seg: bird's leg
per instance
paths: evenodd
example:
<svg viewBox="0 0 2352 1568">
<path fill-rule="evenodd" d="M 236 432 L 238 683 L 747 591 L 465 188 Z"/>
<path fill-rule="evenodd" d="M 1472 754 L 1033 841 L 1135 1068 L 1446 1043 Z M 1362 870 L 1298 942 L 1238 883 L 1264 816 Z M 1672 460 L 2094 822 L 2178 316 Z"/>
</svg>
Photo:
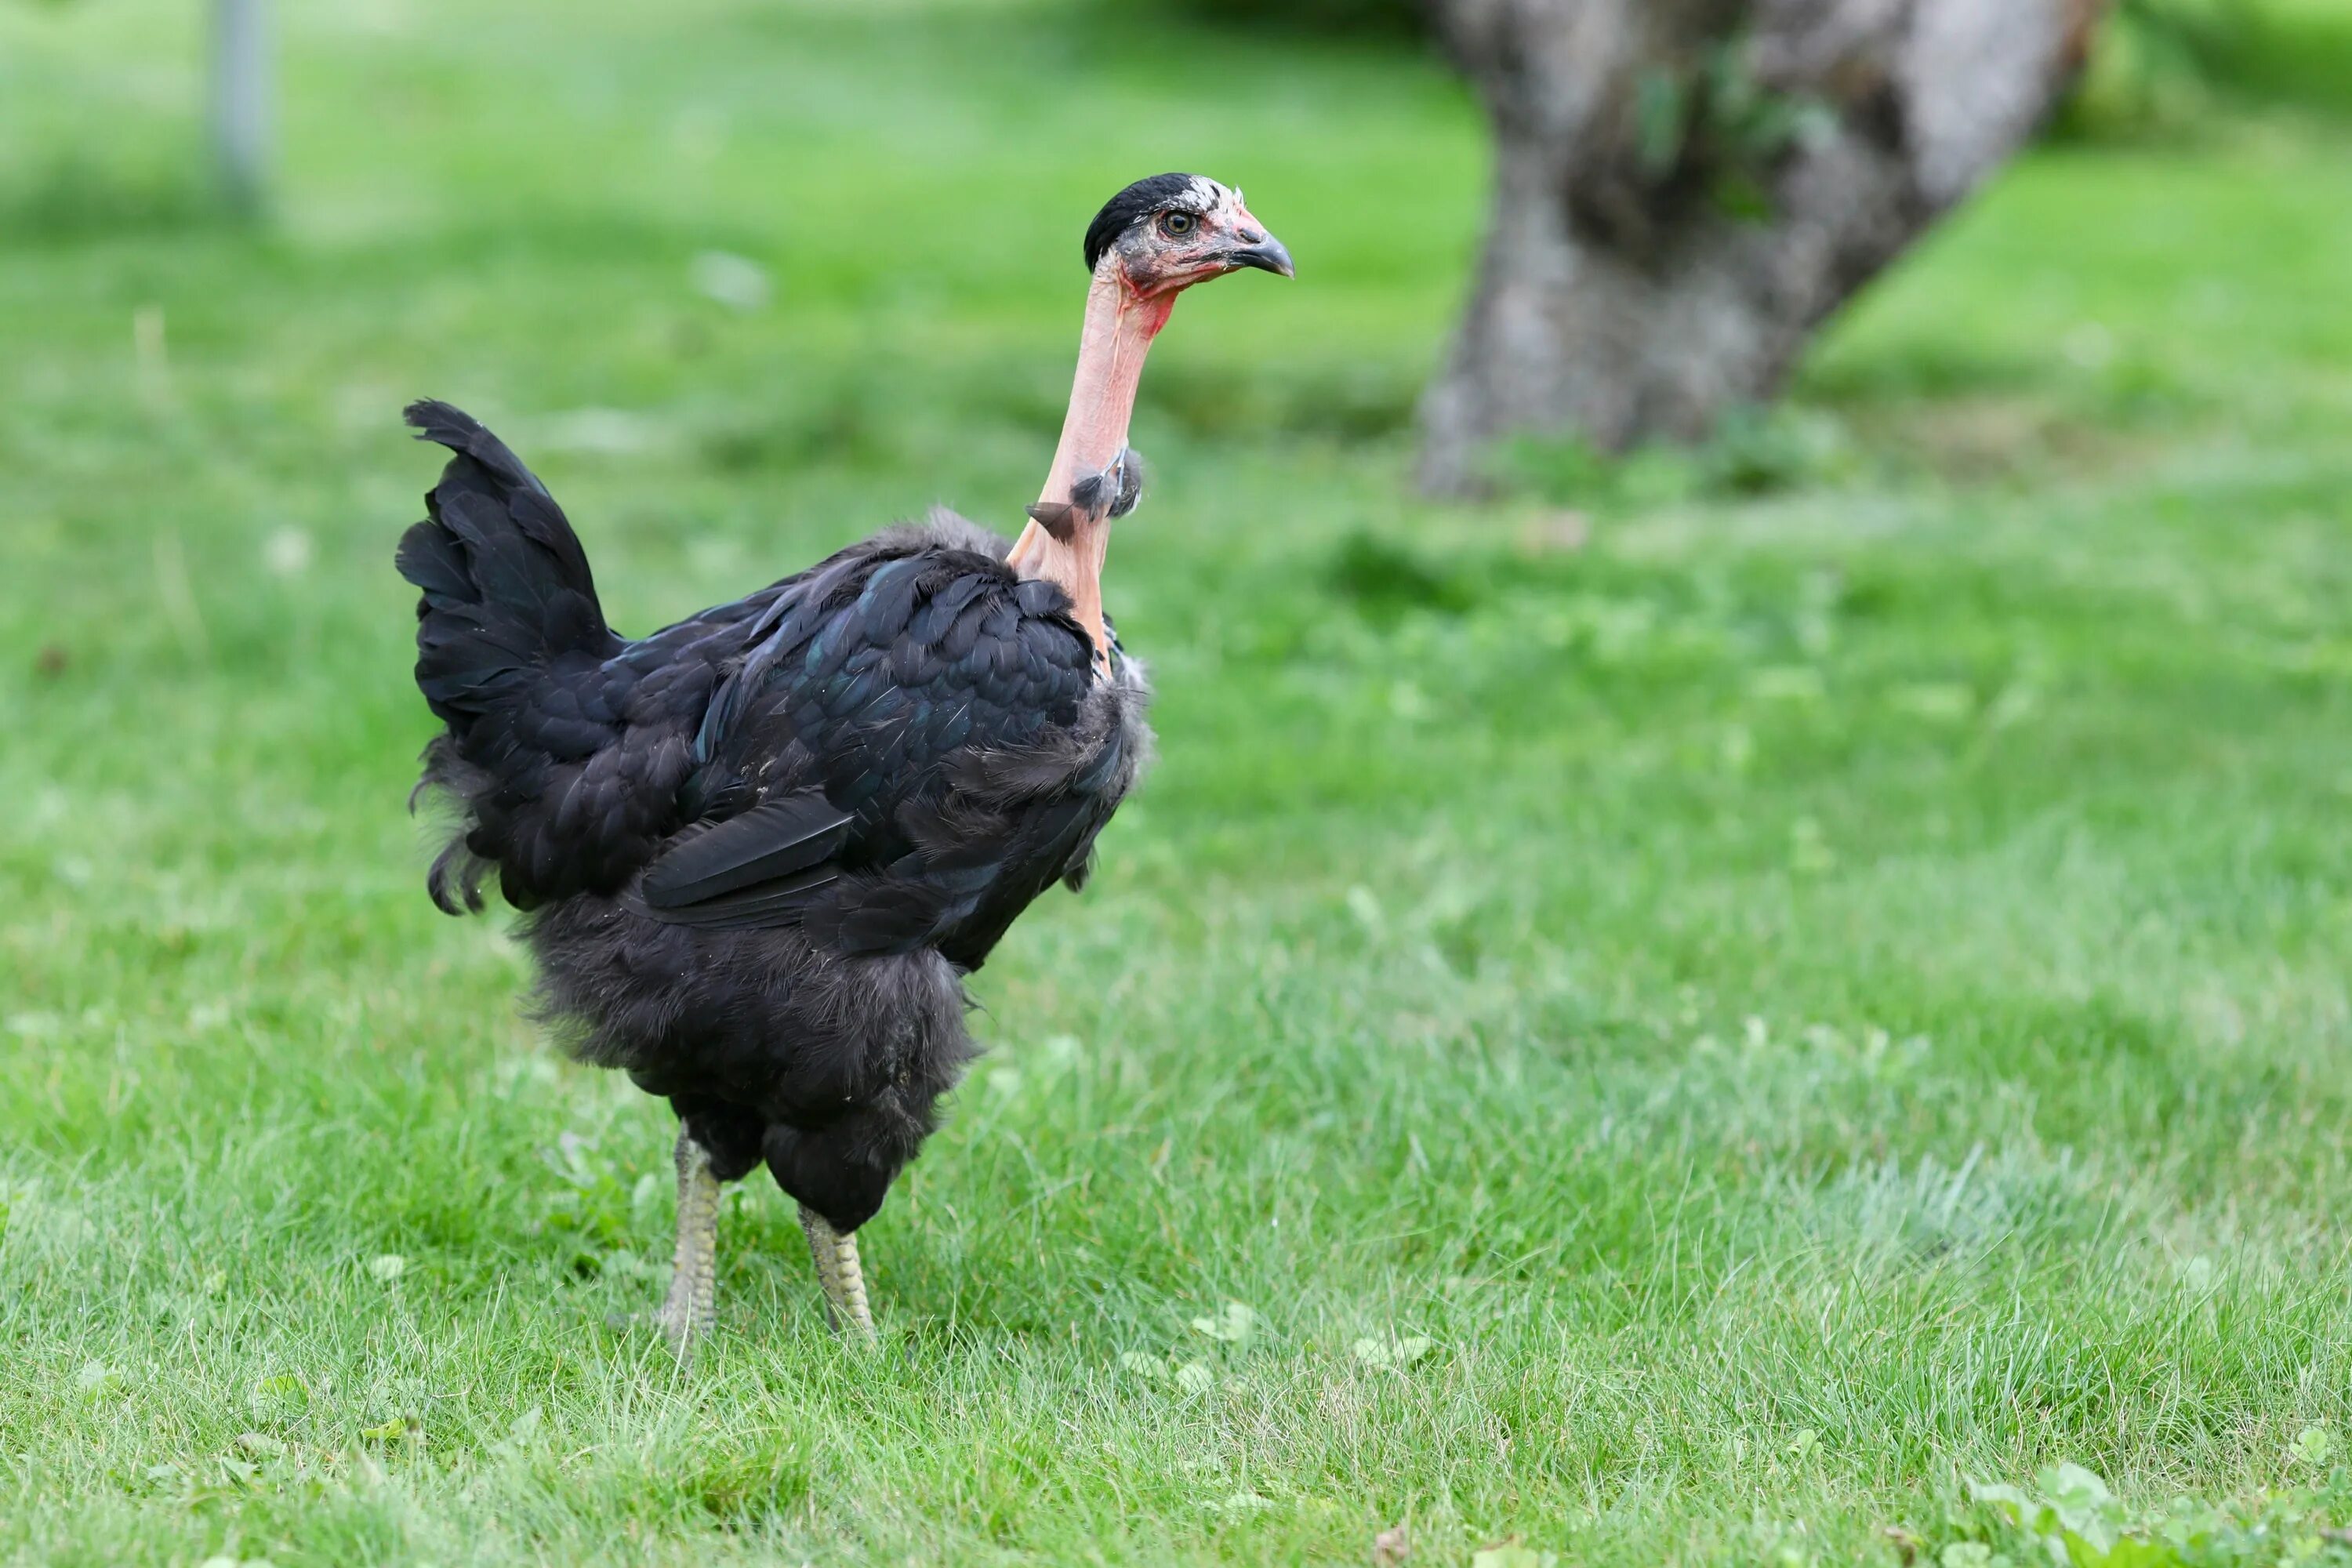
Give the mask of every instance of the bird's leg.
<svg viewBox="0 0 2352 1568">
<path fill-rule="evenodd" d="M 677 1179 L 677 1231 L 672 1283 L 655 1320 L 666 1336 L 680 1350 L 715 1324 L 716 1232 L 721 1190 L 708 1152 L 681 1121 L 676 1152 Z"/>
<path fill-rule="evenodd" d="M 811 1245 L 825 1300 L 828 1325 L 858 1343 L 871 1343 L 876 1336 L 854 1233 L 842 1234 L 806 1205 L 799 1205 L 799 1219 Z"/>
</svg>

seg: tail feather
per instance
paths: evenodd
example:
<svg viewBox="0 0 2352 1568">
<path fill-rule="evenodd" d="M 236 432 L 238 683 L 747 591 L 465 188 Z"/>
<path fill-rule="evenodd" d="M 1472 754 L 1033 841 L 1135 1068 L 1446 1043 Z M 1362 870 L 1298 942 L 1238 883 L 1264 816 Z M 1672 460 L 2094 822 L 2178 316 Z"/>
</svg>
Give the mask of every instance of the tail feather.
<svg viewBox="0 0 2352 1568">
<path fill-rule="evenodd" d="M 474 458 L 483 468 L 512 487 L 529 489 L 545 497 L 545 488 L 505 445 L 477 420 L 446 402 L 436 399 L 417 399 L 404 409 L 404 422 L 419 432 L 418 440 L 435 443 Z"/>
<path fill-rule="evenodd" d="M 480 885 L 497 864 L 470 843 L 472 802 L 489 795 L 496 788 L 496 779 L 458 754 L 453 736 L 446 731 L 435 736 L 423 753 L 424 771 L 408 801 L 413 813 L 429 795 L 456 805 L 469 819 L 457 826 L 430 866 L 426 880 L 428 894 L 437 909 L 452 916 L 481 912 L 485 906 Z"/>
<path fill-rule="evenodd" d="M 428 518 L 407 531 L 394 559 L 402 576 L 421 590 L 416 679 L 429 703 L 462 744 L 472 725 L 554 659 L 569 653 L 607 657 L 618 644 L 604 620 L 584 551 L 562 513 L 540 480 L 482 425 L 447 404 L 425 399 L 406 409 L 407 423 L 454 454 L 427 500 Z"/>
<path fill-rule="evenodd" d="M 439 444 L 473 461 L 505 494 L 512 524 L 557 557 L 567 581 L 593 599 L 593 580 L 583 547 L 547 489 L 499 438 L 469 416 L 446 403 L 426 398 L 411 404 L 404 412 L 407 423 L 420 432 L 418 439 Z"/>
<path fill-rule="evenodd" d="M 421 790 L 449 796 L 462 819 L 427 879 L 436 903 L 451 913 L 481 908 L 480 882 L 494 867 L 509 900 L 526 908 L 549 896 L 611 880 L 643 855 L 641 813 L 596 796 L 614 809 L 593 825 L 566 824 L 555 808 L 592 779 L 598 756 L 619 737 L 618 715 L 606 704 L 586 712 L 576 682 L 603 692 L 597 668 L 625 645 L 605 624 L 583 549 L 546 488 L 490 432 L 451 405 L 426 400 L 407 409 L 408 423 L 453 453 L 426 501 L 428 516 L 404 535 L 394 561 L 403 577 L 420 590 L 415 678 L 428 705 L 447 728 L 426 750 Z M 647 793 L 658 807 L 661 779 Z"/>
</svg>

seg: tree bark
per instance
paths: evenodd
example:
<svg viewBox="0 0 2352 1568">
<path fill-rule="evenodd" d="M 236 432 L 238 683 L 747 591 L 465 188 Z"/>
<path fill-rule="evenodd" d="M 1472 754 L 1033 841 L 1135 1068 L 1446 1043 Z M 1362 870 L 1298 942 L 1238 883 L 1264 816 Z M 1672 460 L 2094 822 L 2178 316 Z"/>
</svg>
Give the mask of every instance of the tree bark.
<svg viewBox="0 0 2352 1568">
<path fill-rule="evenodd" d="M 1817 326 L 2032 135 L 2074 75 L 2103 0 L 1435 0 L 1442 36 L 1483 97 L 1496 137 L 1493 212 L 1473 294 L 1444 368 L 1423 401 L 1423 483 L 1442 493 L 1475 489 L 1487 444 L 1514 434 L 1579 437 L 1602 449 L 1703 436 L 1727 408 L 1773 395 Z"/>
</svg>

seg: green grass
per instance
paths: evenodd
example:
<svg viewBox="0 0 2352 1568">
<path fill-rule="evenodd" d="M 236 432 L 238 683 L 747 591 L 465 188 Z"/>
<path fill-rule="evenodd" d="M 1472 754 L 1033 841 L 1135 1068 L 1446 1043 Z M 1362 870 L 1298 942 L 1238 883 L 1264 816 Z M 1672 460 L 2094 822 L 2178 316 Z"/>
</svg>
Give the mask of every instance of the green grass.
<svg viewBox="0 0 2352 1568">
<path fill-rule="evenodd" d="M 2079 1461 L 2143 1516 L 2180 1490 L 2240 1505 L 2294 1479 L 2305 1515 L 2352 1517 L 2352 1476 L 2289 1449 L 2305 1427 L 2352 1426 L 2352 1280 L 2347 1239 L 2352 770 L 2352 129 L 2326 118 L 2253 117 L 2158 148 L 2063 148 L 2027 159 L 1843 322 L 1748 451 L 1547 470 L 1538 494 L 1475 510 L 1412 500 L 1405 420 L 1458 295 L 1482 201 L 1476 116 L 1436 66 L 1406 54 L 1176 31 L 1045 5 L 394 1 L 286 9 L 287 168 L 274 228 L 217 225 L 192 173 L 198 6 L 133 3 L 0 9 L 0 1559 L 24 1563 L 1358 1563 L 1401 1520 L 1425 1565 L 1512 1534 L 1575 1563 L 1877 1562 L 1994 1531 L 1967 1487 Z M 429 724 L 406 677 L 411 603 L 388 558 L 434 466 L 396 427 L 400 402 L 430 392 L 481 413 L 540 466 L 583 528 L 616 624 L 635 630 L 748 588 L 934 499 L 1015 520 L 1048 456 L 1077 318 L 1083 219 L 1125 178 L 1174 165 L 1239 181 L 1300 260 L 1295 287 L 1249 276 L 1188 299 L 1154 363 L 1137 431 L 1158 488 L 1116 543 L 1108 596 L 1159 678 L 1162 764 L 1109 832 L 1096 887 L 1039 905 L 976 983 L 990 1053 L 867 1237 L 886 1349 L 860 1363 L 828 1340 L 788 1205 L 751 1184 L 724 1218 L 720 1331 L 689 1371 L 619 1318 L 656 1300 L 668 1228 L 667 1110 L 555 1054 L 518 1015 L 525 970 L 498 925 L 435 915 L 403 798 Z M 714 249 L 769 269 L 768 306 L 732 310 L 689 282 Z"/>
</svg>

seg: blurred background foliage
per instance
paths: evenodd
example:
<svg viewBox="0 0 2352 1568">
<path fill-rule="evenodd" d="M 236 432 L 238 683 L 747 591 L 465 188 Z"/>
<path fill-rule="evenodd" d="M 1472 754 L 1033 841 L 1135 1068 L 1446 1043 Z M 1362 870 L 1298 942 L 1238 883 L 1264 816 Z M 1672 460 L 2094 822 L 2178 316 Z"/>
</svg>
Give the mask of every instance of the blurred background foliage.
<svg viewBox="0 0 2352 1568">
<path fill-rule="evenodd" d="M 1216 25 L 1286 28 L 1324 33 L 1384 37 L 1403 40 L 1424 37 L 1429 30 L 1429 11 L 1422 0 L 1151 0 L 1172 14 Z"/>
<path fill-rule="evenodd" d="M 2352 8 L 2322 0 L 2112 0 L 2088 68 L 2056 124 L 2059 134 L 2099 138 L 2180 132 L 2221 100 L 2294 103 L 2352 113 Z M 1153 0 L 1171 14 L 1217 26 L 1291 29 L 1422 46 L 1432 31 L 1425 0 Z"/>
<path fill-rule="evenodd" d="M 2219 108 L 2265 104 L 2352 115 L 2352 9 L 2327 0 L 2116 0 L 2084 75 L 2058 121 L 2061 133 L 2097 137 L 2185 133 Z"/>
</svg>

